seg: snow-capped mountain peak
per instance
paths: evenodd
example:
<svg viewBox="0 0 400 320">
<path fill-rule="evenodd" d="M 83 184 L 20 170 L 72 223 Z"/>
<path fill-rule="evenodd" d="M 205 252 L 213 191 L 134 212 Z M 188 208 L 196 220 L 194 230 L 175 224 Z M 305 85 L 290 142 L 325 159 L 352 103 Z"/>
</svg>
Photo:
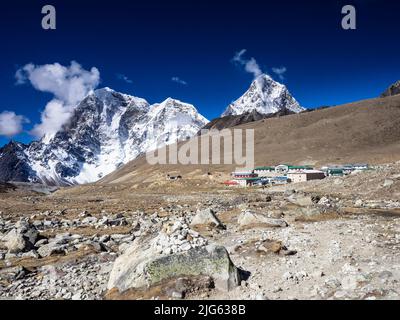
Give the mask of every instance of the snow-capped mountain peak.
<svg viewBox="0 0 400 320">
<path fill-rule="evenodd" d="M 163 145 L 167 145 L 178 141 L 185 140 L 195 135 L 204 125 L 208 123 L 208 120 L 200 114 L 194 106 L 176 99 L 168 98 L 161 103 L 151 106 L 148 114 L 147 133 L 147 139 L 145 149 L 148 151 L 153 150 Z"/>
<path fill-rule="evenodd" d="M 29 145 L 17 145 L 12 148 L 1 148 L 0 160 L 9 159 L 5 162 L 12 164 L 20 159 L 19 171 L 14 173 L 7 173 L 7 181 L 13 179 L 50 184 L 65 185 L 93 182 L 110 173 L 123 164 L 134 159 L 139 155 L 163 145 L 172 143 L 195 135 L 208 121 L 198 112 L 194 106 L 175 99 L 169 98 L 159 104 L 151 105 L 144 99 L 117 92 L 107 87 L 90 92 L 74 109 L 71 117 L 61 130 L 52 136 L 45 136 L 39 141 L 33 142 Z M 0 171 L 0 179 L 5 175 Z"/>
<path fill-rule="evenodd" d="M 245 93 L 245 94 L 227 107 L 222 116 L 235 115 L 239 115 L 250 112 L 255 111 L 262 114 L 270 114 L 278 112 L 283 109 L 286 109 L 296 113 L 300 112 L 304 110 L 288 91 L 285 85 L 275 81 L 267 74 L 263 74 L 254 79 L 249 88 Z"/>
</svg>

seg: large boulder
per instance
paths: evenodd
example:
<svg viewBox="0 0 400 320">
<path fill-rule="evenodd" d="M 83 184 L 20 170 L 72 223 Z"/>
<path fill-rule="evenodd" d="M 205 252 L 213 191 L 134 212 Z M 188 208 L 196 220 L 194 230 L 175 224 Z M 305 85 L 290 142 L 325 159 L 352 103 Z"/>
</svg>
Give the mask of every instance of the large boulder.
<svg viewBox="0 0 400 320">
<path fill-rule="evenodd" d="M 213 279 L 215 287 L 220 290 L 227 291 L 239 285 L 240 281 L 239 271 L 232 262 L 226 249 L 222 246 L 210 245 L 193 248 L 185 252 L 169 255 L 146 257 L 142 253 L 139 257 L 132 252 L 127 252 L 116 260 L 109 279 L 108 285 L 108 289 L 116 288 L 121 292 L 133 288 L 139 288 L 156 284 L 169 279 L 184 276 L 195 276 L 204 275 L 209 276 Z"/>
<path fill-rule="evenodd" d="M 238 217 L 238 223 L 241 228 L 264 227 L 286 227 L 289 225 L 283 219 L 271 218 L 266 216 L 262 214 L 247 210 L 241 213 Z"/>
<path fill-rule="evenodd" d="M 193 276 L 206 275 L 211 277 L 214 281 L 215 287 L 220 290 L 227 291 L 239 285 L 240 281 L 239 271 L 233 264 L 225 247 L 214 245 L 207 245 L 209 246 L 193 248 L 186 252 L 162 257 L 151 261 L 146 265 L 145 270 L 149 284 L 157 283 L 165 279 L 181 276 Z"/>
<path fill-rule="evenodd" d="M 4 243 L 4 245 L 10 253 L 18 253 L 26 250 L 27 247 L 29 247 L 29 244 L 22 234 L 16 229 L 12 229 L 8 234 L 4 236 L 2 240 Z"/>
<path fill-rule="evenodd" d="M 35 226 L 34 226 L 28 222 L 23 220 L 19 220 L 15 225 L 15 228 L 22 234 L 23 234 L 27 241 L 34 245 L 37 240 L 39 236 L 39 233 Z"/>
<path fill-rule="evenodd" d="M 197 211 L 196 215 L 193 218 L 191 222 L 191 226 L 206 226 L 220 229 L 224 229 L 226 228 L 222 223 L 216 216 L 214 211 L 213 210 L 208 208 L 208 209 Z"/>
<path fill-rule="evenodd" d="M 393 84 L 386 90 L 382 93 L 380 97 L 382 98 L 396 95 L 400 94 L 400 81 L 397 81 L 397 82 Z"/>
<path fill-rule="evenodd" d="M 300 208 L 301 215 L 304 217 L 313 217 L 321 215 L 323 212 L 320 208 L 314 207 L 302 207 L 304 208 Z"/>
<path fill-rule="evenodd" d="M 115 262 L 109 278 L 108 289 L 116 288 L 121 292 L 125 291 L 132 288 L 140 288 L 150 286 L 169 279 L 184 276 L 196 276 L 200 275 L 212 277 L 217 288 L 227 290 L 239 284 L 239 273 L 237 268 L 233 265 L 225 248 L 213 245 L 207 245 L 207 240 L 197 233 L 189 228 L 186 222 L 182 221 L 176 221 L 164 225 L 160 233 L 155 236 L 142 237 L 135 239 L 131 246 L 125 249 L 123 254 L 117 258 Z"/>
<path fill-rule="evenodd" d="M 1 240 L 4 242 L 4 245 L 10 253 L 17 253 L 21 252 L 28 251 L 34 248 L 34 245 L 38 238 L 39 233 L 35 227 L 27 222 L 21 220 L 16 223 L 14 228 L 7 233 Z"/>
<path fill-rule="evenodd" d="M 40 257 L 43 258 L 48 257 L 52 255 L 61 254 L 65 254 L 64 245 L 60 245 L 54 242 L 50 242 L 50 243 L 40 246 L 37 251 Z"/>
<path fill-rule="evenodd" d="M 308 195 L 298 194 L 300 193 L 295 193 L 291 195 L 286 199 L 289 201 L 289 202 L 296 205 L 305 207 L 310 206 L 314 204 L 312 197 Z"/>
</svg>

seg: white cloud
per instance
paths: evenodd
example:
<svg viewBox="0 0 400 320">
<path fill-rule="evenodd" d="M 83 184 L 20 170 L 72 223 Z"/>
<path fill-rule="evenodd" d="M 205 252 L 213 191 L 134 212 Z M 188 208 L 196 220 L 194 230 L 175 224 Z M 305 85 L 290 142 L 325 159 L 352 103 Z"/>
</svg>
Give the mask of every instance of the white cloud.
<svg viewBox="0 0 400 320">
<path fill-rule="evenodd" d="M 12 137 L 22 132 L 23 130 L 23 125 L 24 123 L 28 123 L 29 121 L 28 119 L 21 115 L 16 115 L 15 112 L 7 111 L 3 111 L 0 115 L 0 136 Z"/>
<path fill-rule="evenodd" d="M 64 66 L 58 63 L 37 66 L 33 64 L 28 64 L 17 71 L 15 76 L 18 84 L 30 83 L 36 89 L 40 91 L 52 93 L 54 97 L 46 106 L 41 116 L 41 123 L 34 126 L 32 133 L 39 138 L 45 135 L 51 135 L 57 132 L 68 120 L 77 104 L 100 83 L 100 74 L 97 68 L 93 67 L 90 71 L 83 69 L 81 65 L 73 60 L 69 66 Z"/>
<path fill-rule="evenodd" d="M 175 76 L 171 78 L 171 82 L 172 81 L 182 85 L 186 85 L 188 84 L 185 80 L 178 78 L 180 77 Z"/>
<path fill-rule="evenodd" d="M 35 125 L 33 129 L 31 130 L 31 134 L 39 138 L 43 137 L 45 135 L 51 136 L 61 129 L 64 124 L 68 121 L 71 116 L 75 106 L 70 105 L 66 105 L 61 100 L 53 99 L 47 104 L 44 110 L 41 115 L 41 123 Z"/>
<path fill-rule="evenodd" d="M 247 51 L 246 49 L 243 49 L 238 52 L 237 51 L 232 59 L 232 62 L 238 65 L 244 66 L 245 71 L 251 73 L 252 73 L 255 78 L 259 76 L 263 73 L 255 58 L 253 58 L 247 59 L 243 57 L 244 55 Z"/>
<path fill-rule="evenodd" d="M 123 74 L 118 74 L 116 75 L 118 79 L 123 81 L 129 84 L 131 84 L 134 82 L 125 75 Z"/>
<path fill-rule="evenodd" d="M 286 73 L 287 69 L 287 68 L 283 66 L 281 67 L 276 67 L 272 68 L 272 71 L 281 79 L 279 80 L 283 80 L 285 79 L 284 74 Z"/>
</svg>

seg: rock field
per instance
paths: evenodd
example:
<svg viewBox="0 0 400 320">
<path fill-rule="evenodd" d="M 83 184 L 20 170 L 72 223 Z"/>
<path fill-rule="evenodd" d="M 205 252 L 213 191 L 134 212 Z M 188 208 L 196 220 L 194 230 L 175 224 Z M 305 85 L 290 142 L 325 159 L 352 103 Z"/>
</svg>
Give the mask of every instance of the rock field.
<svg viewBox="0 0 400 320">
<path fill-rule="evenodd" d="M 18 194 L 23 212 L 17 214 L 15 205 L 10 205 L 14 190 L 1 192 L 0 219 L 0 299 L 258 299 L 400 299 L 400 163 L 379 166 L 376 170 L 345 177 L 262 189 L 240 189 L 217 186 L 209 190 L 189 190 L 172 193 L 133 193 L 123 209 L 106 205 L 106 192 L 95 195 L 101 200 L 89 201 L 77 197 L 74 206 L 65 205 L 74 201 L 69 189 L 51 194 Z M 119 197 L 110 191 L 109 196 L 113 201 Z M 26 204 L 33 200 L 32 211 Z"/>
</svg>

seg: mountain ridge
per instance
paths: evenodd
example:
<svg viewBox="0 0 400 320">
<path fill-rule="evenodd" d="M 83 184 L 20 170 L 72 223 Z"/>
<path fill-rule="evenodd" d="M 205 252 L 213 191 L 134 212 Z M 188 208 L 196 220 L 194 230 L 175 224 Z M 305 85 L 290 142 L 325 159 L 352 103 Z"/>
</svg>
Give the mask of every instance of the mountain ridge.
<svg viewBox="0 0 400 320">
<path fill-rule="evenodd" d="M 276 113 L 284 109 L 297 113 L 301 112 L 305 110 L 289 92 L 285 85 L 273 80 L 270 76 L 263 74 L 253 80 L 248 90 L 239 98 L 228 106 L 222 114 L 221 117 L 232 115 L 239 115 L 250 112 L 254 110 L 261 114 L 271 114 Z"/>
<path fill-rule="evenodd" d="M 151 105 L 144 99 L 117 92 L 107 87 L 94 91 L 84 98 L 77 106 L 68 122 L 63 125 L 62 129 L 52 136 L 44 136 L 41 140 L 32 142 L 28 145 L 19 144 L 12 149 L 11 146 L 0 148 L 0 159 L 4 168 L 8 168 L 8 173 L 0 169 L 0 180 L 7 181 L 11 180 L 37 182 L 52 185 L 67 185 L 87 183 L 95 181 L 143 153 L 164 145 L 195 135 L 200 128 L 209 121 L 198 113 L 197 109 L 192 105 L 169 97 L 161 103 Z"/>
<path fill-rule="evenodd" d="M 318 109 L 291 115 L 260 120 L 239 125 L 237 129 L 255 129 L 255 166 L 261 166 L 288 163 L 295 165 L 311 165 L 315 166 L 331 164 L 362 163 L 379 164 L 399 161 L 400 154 L 400 95 L 383 98 L 369 99 L 332 107 Z M 98 184 L 116 184 L 138 186 L 158 186 L 166 183 L 165 176 L 171 173 L 182 176 L 185 181 L 193 180 L 196 185 L 201 181 L 209 183 L 211 177 L 222 182 L 229 177 L 229 173 L 235 170 L 238 165 L 232 164 L 215 164 L 203 165 L 199 164 L 181 165 L 177 164 L 157 165 L 149 165 L 144 156 L 140 156 L 99 181 Z"/>
</svg>

